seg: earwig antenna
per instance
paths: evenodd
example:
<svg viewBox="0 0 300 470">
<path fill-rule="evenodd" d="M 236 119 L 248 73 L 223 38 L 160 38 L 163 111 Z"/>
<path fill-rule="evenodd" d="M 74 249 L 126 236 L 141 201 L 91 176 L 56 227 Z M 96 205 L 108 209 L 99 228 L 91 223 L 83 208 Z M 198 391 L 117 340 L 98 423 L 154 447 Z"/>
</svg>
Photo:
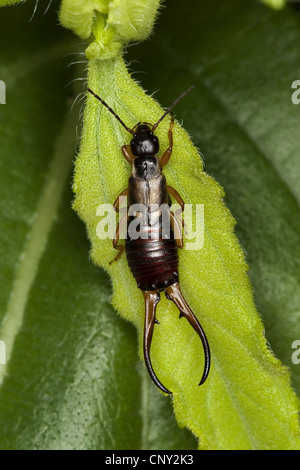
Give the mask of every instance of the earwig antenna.
<svg viewBox="0 0 300 470">
<path fill-rule="evenodd" d="M 121 119 L 109 105 L 101 98 L 96 94 L 89 88 L 87 90 L 107 108 L 121 124 L 126 130 L 127 131 L 133 135 L 134 135 L 134 131 L 125 125 L 125 124 Z"/>
<path fill-rule="evenodd" d="M 160 123 L 166 116 L 175 106 L 182 98 L 188 94 L 191 90 L 195 88 L 195 87 L 193 84 L 192 86 L 179 96 L 173 103 L 165 112 L 157 122 L 153 125 L 152 130 L 153 132 Z"/>
</svg>

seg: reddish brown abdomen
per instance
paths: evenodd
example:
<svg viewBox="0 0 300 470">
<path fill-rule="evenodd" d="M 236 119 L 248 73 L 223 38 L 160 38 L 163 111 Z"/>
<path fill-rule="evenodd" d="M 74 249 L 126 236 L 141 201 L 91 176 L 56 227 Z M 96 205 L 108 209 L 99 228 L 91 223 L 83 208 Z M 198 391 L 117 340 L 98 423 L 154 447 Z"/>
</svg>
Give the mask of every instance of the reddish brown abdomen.
<svg viewBox="0 0 300 470">
<path fill-rule="evenodd" d="M 143 290 L 154 290 L 163 289 L 178 281 L 178 252 L 176 242 L 173 238 L 169 239 L 159 239 L 155 240 L 138 238 L 140 239 L 126 241 L 125 246 L 128 264 L 132 273 L 136 280 L 139 288 Z"/>
</svg>

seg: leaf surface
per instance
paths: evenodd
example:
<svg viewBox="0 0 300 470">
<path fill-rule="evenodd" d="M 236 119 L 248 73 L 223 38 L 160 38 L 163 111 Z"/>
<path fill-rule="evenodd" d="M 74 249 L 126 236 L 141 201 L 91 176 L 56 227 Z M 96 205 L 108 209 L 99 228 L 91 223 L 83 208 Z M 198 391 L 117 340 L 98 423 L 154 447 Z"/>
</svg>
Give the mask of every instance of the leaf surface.
<svg viewBox="0 0 300 470">
<path fill-rule="evenodd" d="M 80 102 L 71 109 L 80 87 L 68 84 L 77 78 L 84 77 L 84 71 L 69 64 L 83 60 L 77 40 L 57 26 L 54 8 L 45 15 L 40 3 L 32 20 L 33 2 L 27 4 L 0 10 L 1 42 L 7 46 L 0 51 L 1 58 L 0 77 L 6 84 L 7 104 L 0 107 L 1 157 L 1 241 L 0 340 L 6 343 L 7 365 L 0 364 L 0 449 L 80 449 L 195 448 L 196 442 L 191 433 L 178 428 L 169 403 L 154 392 L 136 354 L 136 333 L 130 324 L 123 321 L 110 305 L 111 287 L 107 276 L 98 268 L 94 267 L 89 258 L 89 246 L 84 227 L 71 207 L 73 196 L 71 189 L 74 155 L 79 141 L 76 135 Z"/>
<path fill-rule="evenodd" d="M 135 332 L 131 325 L 118 317 L 110 304 L 110 283 L 101 270 L 93 266 L 87 256 L 89 248 L 82 225 L 70 208 L 72 197 L 68 183 L 71 179 L 75 119 L 70 121 L 64 86 L 75 77 L 61 58 L 69 51 L 77 51 L 62 30 L 51 26 L 56 22 L 53 16 L 37 16 L 25 27 L 32 13 L 32 4 L 0 11 L 1 35 L 9 47 L 1 50 L 1 77 L 7 84 L 7 105 L 1 107 L 1 131 L 4 143 L 1 153 L 1 218 L 3 229 L 1 233 L 1 318 L 7 314 L 35 223 L 39 218 L 40 204 L 59 158 L 64 152 L 63 179 L 59 170 L 60 190 L 54 208 L 46 202 L 46 220 L 51 217 L 46 234 L 42 222 L 37 231 L 38 251 L 29 251 L 28 262 L 23 279 L 27 289 L 21 298 L 21 318 L 17 300 L 9 331 L 13 337 L 9 360 L 0 390 L 0 448 L 193 449 L 196 443 L 190 434 L 177 428 L 169 401 L 161 396 L 149 382 L 144 367 L 137 358 Z M 198 89 L 175 110 L 205 156 L 206 168 L 226 189 L 226 200 L 236 219 L 239 238 L 246 249 L 257 306 L 264 320 L 267 336 L 274 351 L 293 371 L 293 383 L 299 386 L 299 370 L 291 362 L 291 347 L 299 317 L 299 209 L 297 201 L 298 141 L 297 135 L 298 109 L 290 103 L 290 83 L 297 78 L 299 33 L 296 17 L 289 11 L 271 12 L 255 3 L 231 0 L 228 4 L 197 2 L 191 15 L 190 7 L 174 0 L 164 9 L 152 40 L 129 51 L 131 58 L 139 58 L 142 84 L 151 92 L 159 88 L 159 101 L 166 106 L 184 89 L 194 82 Z M 202 446 L 221 448 L 299 448 L 295 399 L 278 363 L 268 354 L 249 357 L 249 331 L 259 331 L 258 338 L 262 338 L 256 313 L 251 317 L 255 327 L 241 315 L 228 315 L 225 309 L 232 295 L 230 289 L 224 292 L 226 275 L 214 279 L 215 285 L 202 282 L 210 279 L 211 268 L 206 272 L 190 269 L 193 260 L 181 253 L 182 280 L 189 303 L 198 310 L 199 293 L 208 292 L 207 298 L 220 296 L 223 306 L 217 301 L 215 317 L 204 319 L 205 301 L 198 315 L 210 336 L 214 330 L 220 343 L 214 342 L 214 371 L 209 385 L 212 394 L 194 404 L 191 414 L 206 416 L 198 434 L 206 430 Z M 167 312 L 155 334 L 157 365 L 160 352 L 172 346 L 170 353 L 185 341 L 189 349 L 189 330 L 163 300 L 160 312 Z M 143 311 L 138 291 L 129 277 L 116 286 L 114 302 L 128 302 L 127 317 L 133 313 L 142 331 Z M 119 154 L 125 137 L 112 120 L 112 154 L 120 156 L 120 165 L 113 161 L 112 174 L 119 175 L 117 184 L 107 187 L 108 200 L 122 190 L 129 170 Z M 189 189 L 187 195 L 198 199 L 200 192 L 199 176 L 187 172 L 179 145 L 174 172 L 170 167 L 168 178 L 175 188 L 181 179 Z M 184 355 L 188 382 L 198 381 L 201 368 L 201 348 L 197 337 L 194 341 L 194 356 Z M 214 182 L 204 174 L 203 179 L 213 186 L 209 197 L 220 207 L 220 195 Z M 240 324 L 246 339 L 237 343 L 227 331 L 240 332 Z M 233 390 L 227 376 L 246 382 Z M 221 214 L 232 228 L 233 220 L 223 207 Z M 193 161 L 191 149 L 189 172 L 201 163 Z M 166 123 L 159 133 L 166 146 Z M 149 118 L 158 114 L 158 107 L 151 105 Z M 114 253 L 108 244 L 105 257 L 110 260 Z M 171 377 L 169 363 L 165 368 L 165 382 Z M 252 377 L 249 372 L 257 362 L 260 366 Z M 270 410 L 270 396 L 279 407 Z M 177 411 L 177 416 L 184 416 L 187 408 Z M 109 94 L 114 84 L 108 81 L 106 85 Z M 181 28 L 189 33 L 183 36 L 176 33 Z M 132 296 L 129 295 L 128 281 L 132 283 Z M 217 328 L 223 318 L 225 327 Z M 255 413 L 259 419 L 248 421 Z M 176 135 L 184 136 L 177 127 Z M 229 365 L 233 358 L 235 367 Z"/>
<path fill-rule="evenodd" d="M 175 125 L 174 134 L 175 143 L 171 161 L 164 171 L 169 184 L 177 189 L 187 204 L 204 204 L 205 216 L 204 247 L 200 250 L 183 250 L 180 254 L 180 273 L 183 292 L 207 334 L 212 349 L 212 370 L 208 382 L 200 388 L 192 384 L 198 384 L 201 367 L 198 339 L 187 323 L 176 321 L 176 308 L 163 299 L 157 308 L 160 325 L 156 327 L 152 349 L 153 365 L 162 382 L 172 391 L 175 414 L 180 424 L 188 427 L 199 437 L 203 448 L 216 449 L 260 449 L 299 448 L 298 401 L 289 385 L 289 374 L 269 350 L 263 335 L 263 327 L 255 308 L 242 251 L 233 232 L 234 221 L 222 202 L 222 188 L 203 171 L 200 157 L 183 130 Z M 74 186 L 76 197 L 74 207 L 86 223 L 92 246 L 91 254 L 94 262 L 108 271 L 113 282 L 113 304 L 120 313 L 136 325 L 139 333 L 141 354 L 143 332 L 143 300 L 124 258 L 109 267 L 109 263 L 114 257 L 110 239 L 99 241 L 97 229 L 97 206 L 114 201 L 119 193 L 126 188 L 130 170 L 119 149 L 130 140 L 115 118 L 91 96 L 88 96 L 81 149 L 77 159 Z M 127 125 L 132 128 L 138 121 L 156 122 L 162 113 L 129 77 L 120 58 L 104 62 L 90 61 L 88 85 L 113 107 Z M 168 122 L 163 122 L 157 132 L 161 143 L 161 154 L 166 147 Z M 169 46 L 174 52 L 173 61 L 180 68 L 181 60 L 175 61 L 181 47 L 173 49 Z M 238 2 L 231 2 L 231 14 Z M 215 11 L 203 6 L 207 14 Z M 195 100 L 200 99 L 200 94 L 195 92 Z M 172 78 L 172 87 L 176 85 L 176 78 Z M 215 27 L 217 38 L 221 32 Z M 169 44 L 167 39 L 159 44 Z"/>
</svg>

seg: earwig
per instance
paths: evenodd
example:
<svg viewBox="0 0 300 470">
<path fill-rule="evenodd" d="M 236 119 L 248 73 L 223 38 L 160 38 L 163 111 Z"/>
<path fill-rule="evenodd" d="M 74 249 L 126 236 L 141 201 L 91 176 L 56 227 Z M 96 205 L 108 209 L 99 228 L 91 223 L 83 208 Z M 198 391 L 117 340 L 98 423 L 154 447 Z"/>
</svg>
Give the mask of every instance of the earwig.
<svg viewBox="0 0 300 470">
<path fill-rule="evenodd" d="M 104 105 L 119 122 L 133 137 L 128 145 L 124 145 L 121 149 L 124 157 L 132 167 L 132 173 L 129 178 L 128 187 L 119 195 L 114 203 L 114 209 L 119 212 L 120 196 L 128 197 L 128 207 L 138 204 L 146 208 L 146 214 L 143 214 L 143 222 L 140 227 L 140 237 L 130 237 L 130 230 L 124 244 L 129 267 L 137 283 L 138 288 L 142 290 L 145 303 L 145 316 L 143 346 L 145 363 L 151 378 L 159 389 L 168 394 L 172 393 L 158 379 L 151 364 L 150 353 L 152 339 L 155 323 L 159 323 L 156 318 L 156 308 L 160 298 L 160 292 L 164 291 L 167 298 L 175 304 L 180 313 L 179 318 L 185 317 L 201 339 L 204 351 L 204 370 L 199 385 L 203 384 L 208 377 L 210 366 L 210 350 L 206 336 L 198 320 L 188 305 L 183 296 L 180 288 L 178 266 L 178 248 L 183 248 L 183 234 L 175 214 L 169 211 L 169 224 L 171 228 L 166 239 L 162 219 L 161 207 L 165 205 L 169 208 L 171 204 L 170 194 L 174 197 L 183 211 L 184 203 L 178 192 L 172 187 L 168 185 L 162 170 L 170 159 L 173 147 L 173 134 L 174 116 L 170 113 L 174 106 L 188 93 L 195 87 L 191 87 L 179 96 L 154 125 L 144 122 L 137 123 L 132 129 L 127 126 L 109 105 L 89 88 L 89 92 Z M 160 158 L 156 157 L 159 150 L 159 139 L 154 135 L 154 131 L 167 114 L 171 114 L 171 119 L 168 134 L 169 145 Z M 123 217 L 119 223 L 113 241 L 113 247 L 119 252 L 113 261 L 117 261 L 121 256 L 124 250 L 124 245 L 118 244 L 123 223 L 129 224 L 137 215 L 127 215 L 127 221 Z M 175 237 L 175 233 L 181 235 Z"/>
</svg>

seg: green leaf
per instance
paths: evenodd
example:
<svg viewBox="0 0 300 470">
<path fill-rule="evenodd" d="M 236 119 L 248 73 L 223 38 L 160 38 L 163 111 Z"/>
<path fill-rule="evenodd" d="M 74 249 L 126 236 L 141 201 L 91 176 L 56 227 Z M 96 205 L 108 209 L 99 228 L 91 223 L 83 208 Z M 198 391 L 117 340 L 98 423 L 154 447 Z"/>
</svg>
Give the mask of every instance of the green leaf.
<svg viewBox="0 0 300 470">
<path fill-rule="evenodd" d="M 24 0 L 0 0 L 0 6 L 12 5 L 18 3 L 20 3 Z"/>
<path fill-rule="evenodd" d="M 119 53 L 125 44 L 131 41 L 143 40 L 149 36 L 153 26 L 160 0 L 88 0 L 62 0 L 59 17 L 62 25 L 70 29 L 81 38 L 88 39 L 92 41 L 86 52 L 89 58 L 100 58 L 103 60 L 113 57 Z"/>
<path fill-rule="evenodd" d="M 255 310 L 242 252 L 233 233 L 233 220 L 221 201 L 222 191 L 216 182 L 203 171 L 199 156 L 181 127 L 174 125 L 174 149 L 171 160 L 164 171 L 169 184 L 178 190 L 187 204 L 204 204 L 205 217 L 204 246 L 200 249 L 183 250 L 180 254 L 180 272 L 182 288 L 193 310 L 207 333 L 212 351 L 212 368 L 209 379 L 205 385 L 198 387 L 203 364 L 200 360 L 199 340 L 190 326 L 177 320 L 178 314 L 173 304 L 164 299 L 158 306 L 158 318 L 160 325 L 156 327 L 152 350 L 153 365 L 163 384 L 173 392 L 173 405 L 178 422 L 192 430 L 201 440 L 201 446 L 208 449 L 295 448 L 299 446 L 297 400 L 291 389 L 287 372 L 273 356 L 266 345 L 259 317 Z M 91 255 L 94 262 L 109 272 L 113 286 L 113 304 L 122 316 L 134 323 L 138 330 L 141 353 L 142 348 L 144 320 L 142 313 L 144 309 L 143 297 L 130 273 L 125 256 L 118 263 L 108 266 L 114 255 L 110 237 L 104 240 L 99 235 L 99 204 L 111 203 L 127 186 L 130 169 L 119 148 L 128 141 L 127 132 L 120 128 L 119 122 L 90 95 L 85 112 L 81 149 L 76 161 L 74 184 L 75 198 L 74 207 L 86 224 L 92 246 Z M 114 109 L 130 128 L 140 121 L 155 123 L 164 112 L 130 79 L 121 58 L 108 61 L 90 61 L 88 86 L 109 103 L 114 103 Z M 168 147 L 167 136 L 168 122 L 164 121 L 157 132 L 161 145 L 160 155 Z M 276 432 L 276 440 L 273 434 L 267 434 L 271 429 Z"/>
<path fill-rule="evenodd" d="M 268 339 L 274 351 L 293 371 L 292 380 L 299 393 L 299 365 L 292 363 L 292 343 L 298 336 L 296 327 L 299 323 L 299 267 L 299 143 L 298 132 L 299 108 L 291 103 L 291 84 L 299 75 L 299 54 L 297 45 L 299 40 L 298 19 L 290 9 L 279 14 L 254 5 L 250 2 L 233 1 L 220 8 L 217 1 L 203 7 L 203 16 L 189 15 L 188 7 L 182 9 L 186 31 L 201 31 L 200 37 L 187 35 L 183 39 L 177 37 L 176 32 L 181 26 L 181 18 L 177 18 L 173 8 L 160 24 L 161 32 L 171 23 L 174 32 L 167 37 L 162 34 L 157 36 L 157 42 L 152 45 L 151 52 L 142 45 L 135 56 L 146 75 L 143 79 L 144 87 L 154 89 L 168 89 L 167 93 L 156 95 L 167 104 L 172 101 L 180 82 L 183 88 L 194 82 L 199 92 L 195 97 L 193 106 L 186 110 L 182 104 L 184 122 L 205 157 L 207 171 L 217 178 L 226 189 L 226 200 L 237 220 L 237 233 L 246 251 L 257 306 L 263 317 Z M 152 69 L 150 64 L 159 57 L 160 75 L 150 75 Z M 277 427 L 266 431 L 266 439 L 277 436 Z M 259 394 L 264 395 L 262 388 Z"/>
<path fill-rule="evenodd" d="M 291 343 L 297 336 L 296 327 L 299 321 L 299 175 L 298 108 L 290 103 L 291 83 L 297 78 L 299 33 L 296 17 L 288 10 L 277 13 L 249 1 L 197 2 L 193 8 L 173 0 L 163 11 L 154 37 L 143 45 L 131 49 L 129 59 L 139 59 L 138 69 L 149 74 L 141 74 L 142 85 L 151 92 L 159 88 L 158 99 L 165 107 L 183 90 L 194 82 L 198 88 L 175 109 L 205 157 L 206 168 L 226 189 L 226 201 L 238 222 L 236 230 L 246 251 L 256 304 L 263 317 L 267 336 L 274 351 L 293 371 L 293 384 L 299 390 L 299 366 L 291 364 Z M 9 361 L 0 390 L 0 448 L 15 448 L 190 449 L 196 445 L 190 434 L 176 428 L 169 401 L 162 397 L 148 381 L 144 367 L 137 358 L 134 328 L 115 314 L 111 306 L 109 282 L 101 270 L 93 266 L 87 256 L 89 244 L 85 238 L 84 228 L 70 208 L 71 196 L 67 175 L 65 192 L 62 183 L 55 210 L 48 214 L 52 223 L 35 257 L 29 256 L 36 268 L 21 304 L 21 324 L 10 332 L 14 335 Z M 0 11 L 2 44 L 0 77 L 7 83 L 7 105 L 1 107 L 2 152 L 1 211 L 1 317 L 5 315 L 28 246 L 55 157 L 65 149 L 66 164 L 70 170 L 74 148 L 72 128 L 63 87 L 74 77 L 59 59 L 68 51 L 76 52 L 59 28 L 52 27 L 56 21 L 53 17 L 35 16 L 31 24 L 27 24 L 33 6 L 22 5 L 15 9 Z M 241 411 L 253 407 L 238 388 L 232 396 L 233 401 L 238 395 L 243 406 L 234 415 L 242 417 L 252 448 L 299 448 L 297 437 L 287 429 L 285 437 L 279 436 L 284 425 L 283 415 L 288 413 L 294 399 L 289 400 L 270 417 L 272 424 L 265 432 L 264 443 L 252 440 L 263 433 L 262 427 L 250 429 Z M 221 406 L 223 388 L 217 388 L 218 394 L 210 397 L 208 404 L 213 412 L 209 421 L 218 447 L 237 448 L 241 441 L 228 442 L 240 429 Z M 226 360 L 227 344 L 221 343 L 215 353 Z M 268 391 L 260 382 L 254 384 L 264 401 Z M 179 321 L 176 314 L 171 324 L 184 330 L 184 320 Z M 255 411 L 265 424 L 265 411 L 256 404 Z M 156 330 L 155 334 L 163 348 L 166 335 Z M 242 375 L 248 370 L 240 359 L 239 370 Z M 195 340 L 195 355 L 200 359 L 199 342 Z M 274 402 L 285 397 L 274 390 Z M 290 414 L 290 427 L 296 422 L 296 414 Z M 201 367 L 199 361 L 192 378 L 197 376 Z M 229 323 L 237 323 L 234 311 Z M 136 313 L 142 323 L 143 311 Z M 123 177 L 118 183 L 123 190 Z M 240 348 L 234 351 L 235 356 L 240 354 Z M 120 286 L 120 300 L 124 293 Z M 123 138 L 119 129 L 118 140 Z"/>
<path fill-rule="evenodd" d="M 260 0 L 268 6 L 276 10 L 280 10 L 281 9 L 286 5 L 286 1 L 284 0 Z"/>
<path fill-rule="evenodd" d="M 107 276 L 89 261 L 89 246 L 83 225 L 71 208 L 73 196 L 71 191 L 72 167 L 77 141 L 76 132 L 80 107 L 76 104 L 69 112 L 79 88 L 68 84 L 78 77 L 84 77 L 84 72 L 68 64 L 83 59 L 77 43 L 56 24 L 55 10 L 49 10 L 46 16 L 39 6 L 31 22 L 32 4 L 20 5 L 19 8 L 0 10 L 1 32 L 1 57 L 0 78 L 6 82 L 7 105 L 0 107 L 1 155 L 1 241 L 0 340 L 6 343 L 7 365 L 0 364 L 0 449 L 76 449 L 195 448 L 196 444 L 192 434 L 178 428 L 169 403 L 157 394 L 153 390 L 137 356 L 136 334 L 133 328 L 118 317 L 110 304 L 111 288 Z"/>
</svg>

